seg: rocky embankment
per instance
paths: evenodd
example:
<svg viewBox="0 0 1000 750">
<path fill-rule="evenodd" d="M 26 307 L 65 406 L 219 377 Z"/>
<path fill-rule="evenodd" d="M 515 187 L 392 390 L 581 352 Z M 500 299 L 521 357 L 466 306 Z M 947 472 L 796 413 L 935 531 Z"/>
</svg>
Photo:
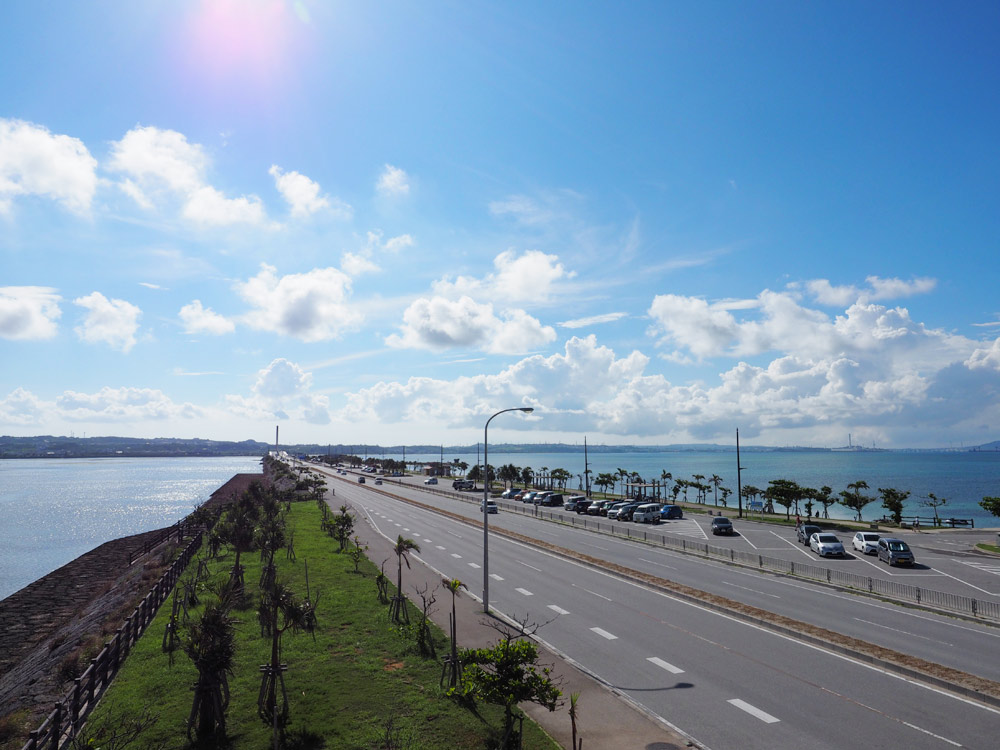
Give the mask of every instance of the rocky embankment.
<svg viewBox="0 0 1000 750">
<path fill-rule="evenodd" d="M 164 542 L 129 565 L 130 553 L 162 534 L 160 530 L 122 538 L 105 543 L 0 601 L 0 718 L 24 709 L 30 713 L 24 717 L 25 730 L 33 728 L 71 686 L 73 678 L 85 668 L 157 580 L 173 555 L 176 537 Z M 262 480 L 262 474 L 238 474 L 217 490 L 205 504 L 211 506 L 225 504 L 241 494 L 253 480 Z"/>
</svg>

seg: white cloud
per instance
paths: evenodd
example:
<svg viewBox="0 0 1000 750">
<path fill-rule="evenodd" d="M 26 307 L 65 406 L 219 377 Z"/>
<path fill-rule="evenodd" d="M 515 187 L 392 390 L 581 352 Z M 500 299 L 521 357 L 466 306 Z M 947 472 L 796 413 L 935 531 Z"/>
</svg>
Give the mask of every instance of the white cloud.
<svg viewBox="0 0 1000 750">
<path fill-rule="evenodd" d="M 365 252 L 357 253 L 345 252 L 341 257 L 341 269 L 347 274 L 352 277 L 356 277 L 366 273 L 373 273 L 382 270 Z"/>
<path fill-rule="evenodd" d="M 193 419 L 203 414 L 199 408 L 189 403 L 177 404 L 161 391 L 154 389 L 125 387 L 121 388 L 104 387 L 99 391 L 91 394 L 67 391 L 57 398 L 55 405 L 59 417 L 76 422 L 94 421 L 101 422 L 129 422 L 143 420 Z"/>
<path fill-rule="evenodd" d="M 404 313 L 400 334 L 394 334 L 385 339 L 388 345 L 401 348 L 418 348 L 438 351 L 456 347 L 480 349 L 489 353 L 504 354 L 522 353 L 550 343 L 555 339 L 555 331 L 550 327 L 541 325 L 536 319 L 519 310 L 504 312 L 498 318 L 490 304 L 480 305 L 466 295 L 455 301 L 440 297 L 418 299 L 411 304 Z"/>
<path fill-rule="evenodd" d="M 22 426 L 38 424 L 42 421 L 44 406 L 32 393 L 22 388 L 17 388 L 0 401 L 0 425 L 17 425 Z"/>
<path fill-rule="evenodd" d="M 135 334 L 138 328 L 138 320 L 141 315 L 141 310 L 130 303 L 119 299 L 108 299 L 96 291 L 89 295 L 75 299 L 74 304 L 84 308 L 88 311 L 83 323 L 74 329 L 80 338 L 89 343 L 106 343 L 111 347 L 127 353 L 136 342 Z"/>
<path fill-rule="evenodd" d="M 408 194 L 410 189 L 409 178 L 405 171 L 389 164 L 385 164 L 383 171 L 379 177 L 376 187 L 379 193 L 386 196 L 399 196 Z"/>
<path fill-rule="evenodd" d="M 305 217 L 324 209 L 333 209 L 338 218 L 350 218 L 352 211 L 350 206 L 338 200 L 332 205 L 329 198 L 320 194 L 320 187 L 318 183 L 296 171 L 286 172 L 276 165 L 272 165 L 268 173 L 273 177 L 277 188 L 290 207 L 292 216 Z"/>
<path fill-rule="evenodd" d="M 179 312 L 179 316 L 184 325 L 185 332 L 189 334 L 205 333 L 215 335 L 230 333 L 235 330 L 235 324 L 230 320 L 208 308 L 204 308 L 199 300 L 195 300 L 189 304 L 182 307 Z"/>
<path fill-rule="evenodd" d="M 62 316 L 59 304 L 61 299 L 54 289 L 47 287 L 21 286 L 0 287 L 0 337 L 13 340 L 39 340 L 53 338 L 57 332 L 56 321 Z"/>
<path fill-rule="evenodd" d="M 235 413 L 251 419 L 280 419 L 299 418 L 311 424 L 326 424 L 330 423 L 329 402 L 326 396 L 311 393 L 312 374 L 304 371 L 298 365 L 283 358 L 277 358 L 259 372 L 250 397 L 235 395 L 226 396 L 227 406 Z"/>
<path fill-rule="evenodd" d="M 207 183 L 206 174 L 211 160 L 200 145 L 189 143 L 184 135 L 176 131 L 147 126 L 133 128 L 119 141 L 113 143 L 108 168 L 124 174 L 120 187 L 142 207 L 148 209 L 154 207 L 159 200 L 179 199 L 181 215 L 188 220 L 207 226 L 218 226 L 244 223 L 255 225 L 264 223 L 266 215 L 262 201 L 255 195 L 228 198 L 220 191 Z"/>
<path fill-rule="evenodd" d="M 0 213 L 8 212 L 14 197 L 36 195 L 55 200 L 71 211 L 82 215 L 89 210 L 97 185 L 96 168 L 98 164 L 80 140 L 64 135 L 54 135 L 43 127 L 19 120 L 0 118 Z"/>
<path fill-rule="evenodd" d="M 351 281 L 347 275 L 335 268 L 320 268 L 304 273 L 278 277 L 274 267 L 263 263 L 257 276 L 235 285 L 236 291 L 254 308 L 242 318 L 251 327 L 294 337 L 307 342 L 323 341 L 337 338 L 343 333 L 358 326 L 362 319 L 361 314 L 350 305 Z"/>
<path fill-rule="evenodd" d="M 437 295 L 453 298 L 464 296 L 507 302 L 530 303 L 534 305 L 545 305 L 558 293 L 558 283 L 575 277 L 575 272 L 567 271 L 556 255 L 546 254 L 536 250 L 527 251 L 519 255 L 510 249 L 497 254 L 493 260 L 494 271 L 481 279 L 459 276 L 453 280 L 446 278 L 435 283 L 432 288 Z"/>
<path fill-rule="evenodd" d="M 977 348 L 965 363 L 966 366 L 971 369 L 992 369 L 1000 372 L 1000 338 L 996 338 L 988 348 Z"/>
<path fill-rule="evenodd" d="M 590 316 L 558 323 L 560 327 L 572 329 L 613 322 L 621 319 L 627 317 L 627 313 L 621 312 L 614 312 L 610 313 Z"/>
<path fill-rule="evenodd" d="M 397 253 L 408 247 L 414 246 L 415 241 L 411 235 L 407 234 L 395 236 L 386 241 L 383 246 L 386 251 L 394 253 Z"/>
<path fill-rule="evenodd" d="M 805 282 L 806 290 L 821 304 L 832 306 L 847 306 L 856 301 L 876 301 L 898 299 L 931 292 L 936 286 L 936 280 L 931 278 L 918 278 L 908 281 L 895 278 L 884 279 L 873 275 L 867 277 L 868 288 L 859 288 L 853 285 L 834 286 L 827 279 L 816 279 Z"/>
<path fill-rule="evenodd" d="M 557 215 L 549 206 L 541 206 L 535 199 L 522 195 L 512 195 L 502 200 L 494 201 L 489 204 L 489 211 L 495 216 L 511 216 L 521 223 L 528 225 L 537 225 L 549 223 Z"/>
</svg>

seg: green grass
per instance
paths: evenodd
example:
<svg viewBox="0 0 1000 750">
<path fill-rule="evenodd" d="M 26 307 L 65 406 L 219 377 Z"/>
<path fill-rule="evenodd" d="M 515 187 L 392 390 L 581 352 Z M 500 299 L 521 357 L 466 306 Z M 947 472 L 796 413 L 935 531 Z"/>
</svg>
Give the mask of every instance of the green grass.
<svg viewBox="0 0 1000 750">
<path fill-rule="evenodd" d="M 1000 554 L 1000 546 L 983 543 L 979 543 L 974 546 L 979 549 L 984 551 L 993 553 Z"/>
<path fill-rule="evenodd" d="M 439 687 L 441 662 L 419 655 L 413 633 L 390 626 L 387 606 L 376 601 L 376 567 L 365 559 L 358 575 L 348 555 L 337 553 L 338 544 L 320 530 L 320 510 L 312 502 L 294 504 L 287 520 L 294 531 L 296 562 L 289 561 L 280 553 L 278 577 L 304 597 L 306 564 L 313 599 L 318 598 L 318 627 L 314 635 L 287 632 L 282 639 L 282 661 L 289 665 L 284 678 L 291 711 L 284 747 L 355 749 L 383 748 L 378 740 L 390 720 L 410 742 L 392 747 L 419 749 L 481 748 L 503 717 L 498 707 L 479 705 L 474 712 L 445 697 Z M 183 651 L 175 652 L 173 666 L 160 646 L 171 609 L 169 599 L 139 642 L 91 719 L 91 727 L 138 714 L 148 707 L 160 717 L 137 745 L 146 747 L 162 740 L 171 748 L 189 747 L 186 730 L 196 671 Z M 256 704 L 260 681 L 258 666 L 269 661 L 270 641 L 261 638 L 254 608 L 238 612 L 236 669 L 230 680 L 231 701 L 227 714 L 228 748 L 263 750 L 271 747 L 271 731 L 258 716 Z M 524 748 L 558 748 L 557 744 L 535 725 L 526 720 Z M 255 589 L 261 571 L 258 554 L 242 555 L 248 591 Z M 232 565 L 231 554 L 208 562 L 217 582 L 225 578 Z M 447 653 L 446 637 L 435 627 L 435 638 L 439 656 Z M 419 622 L 419 612 L 410 605 L 410 622 Z M 189 574 L 197 568 L 197 557 L 188 568 Z M 444 606 L 444 597 L 439 593 L 437 607 Z"/>
</svg>

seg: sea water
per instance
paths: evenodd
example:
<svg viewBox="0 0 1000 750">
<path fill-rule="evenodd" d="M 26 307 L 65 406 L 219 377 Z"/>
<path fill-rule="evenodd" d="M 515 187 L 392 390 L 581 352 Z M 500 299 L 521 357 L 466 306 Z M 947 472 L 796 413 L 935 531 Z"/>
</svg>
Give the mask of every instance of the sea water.
<svg viewBox="0 0 1000 750">
<path fill-rule="evenodd" d="M 183 518 L 237 473 L 261 473 L 260 457 L 210 457 L 192 458 L 9 459 L 0 461 L 0 600 L 108 540 L 165 527 Z"/>
</svg>

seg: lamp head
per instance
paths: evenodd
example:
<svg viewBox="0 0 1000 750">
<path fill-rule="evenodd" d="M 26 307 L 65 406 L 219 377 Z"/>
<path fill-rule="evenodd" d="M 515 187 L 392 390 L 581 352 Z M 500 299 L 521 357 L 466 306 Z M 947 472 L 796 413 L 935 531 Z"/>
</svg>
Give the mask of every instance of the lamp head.
<svg viewBox="0 0 1000 750">
<path fill-rule="evenodd" d="M 535 410 L 534 409 L 533 407 L 523 407 L 519 408 L 520 411 L 526 413 L 531 413 Z"/>
</svg>

